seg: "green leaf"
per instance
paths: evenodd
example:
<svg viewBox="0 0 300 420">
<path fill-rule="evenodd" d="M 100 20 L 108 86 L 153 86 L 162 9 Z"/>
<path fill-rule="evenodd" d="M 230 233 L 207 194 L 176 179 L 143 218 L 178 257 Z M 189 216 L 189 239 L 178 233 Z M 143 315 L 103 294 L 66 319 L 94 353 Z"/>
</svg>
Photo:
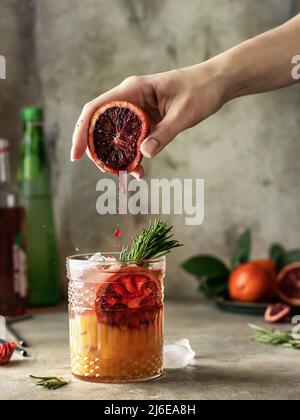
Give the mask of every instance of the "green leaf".
<svg viewBox="0 0 300 420">
<path fill-rule="evenodd" d="M 206 296 L 210 293 L 209 292 L 207 288 L 204 284 L 199 284 L 197 290 L 199 294 Z"/>
<path fill-rule="evenodd" d="M 231 264 L 233 269 L 242 264 L 248 262 L 250 258 L 251 248 L 251 231 L 247 229 L 240 237 L 238 241 L 232 257 Z"/>
<path fill-rule="evenodd" d="M 198 293 L 207 297 L 224 296 L 227 292 L 228 280 L 228 276 L 224 277 L 210 278 L 208 278 L 201 280 L 198 286 Z"/>
<path fill-rule="evenodd" d="M 300 250 L 294 249 L 296 250 L 291 250 L 286 252 L 284 261 L 285 265 L 291 264 L 296 262 L 300 262 Z"/>
<path fill-rule="evenodd" d="M 208 290 L 214 295 L 222 295 L 227 291 L 228 285 L 228 276 L 222 276 L 224 277 L 208 278 L 207 281 L 206 280 Z"/>
<path fill-rule="evenodd" d="M 285 249 L 279 244 L 276 244 L 276 243 L 272 245 L 269 250 L 269 257 L 276 263 L 276 267 L 277 271 L 280 271 L 283 267 L 285 263 L 285 259 L 286 255 Z"/>
<path fill-rule="evenodd" d="M 31 375 L 29 377 L 37 381 L 36 386 L 39 386 L 45 389 L 51 390 L 55 390 L 64 386 L 68 385 L 72 382 L 70 381 L 64 381 L 63 379 L 56 377 L 39 377 Z"/>
<path fill-rule="evenodd" d="M 277 271 L 280 271 L 284 266 L 298 262 L 300 262 L 300 250 L 298 249 L 287 251 L 280 245 L 279 244 L 275 244 L 273 245 L 272 245 L 269 251 L 269 255 L 271 259 L 273 259 L 276 263 Z"/>
<path fill-rule="evenodd" d="M 207 277 L 205 278 L 225 277 L 229 275 L 229 270 L 222 261 L 214 257 L 210 256 L 203 255 L 199 255 L 192 258 L 183 263 L 182 268 L 190 274 L 195 276 L 198 278 Z"/>
</svg>

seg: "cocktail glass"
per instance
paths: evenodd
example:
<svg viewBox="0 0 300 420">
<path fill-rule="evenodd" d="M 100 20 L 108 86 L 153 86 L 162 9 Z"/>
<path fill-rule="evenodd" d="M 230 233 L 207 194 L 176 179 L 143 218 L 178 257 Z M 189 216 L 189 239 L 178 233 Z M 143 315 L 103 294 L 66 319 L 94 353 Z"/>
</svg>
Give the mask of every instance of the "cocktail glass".
<svg viewBox="0 0 300 420">
<path fill-rule="evenodd" d="M 166 263 L 165 257 L 152 260 L 133 262 L 122 262 L 118 261 L 119 254 L 102 254 L 107 260 L 99 261 L 91 255 L 81 255 L 67 258 L 67 274 L 69 281 L 69 299 L 70 341 L 72 373 L 80 379 L 96 382 L 129 382 L 146 381 L 159 377 L 163 370 L 163 316 L 164 282 Z"/>
</svg>

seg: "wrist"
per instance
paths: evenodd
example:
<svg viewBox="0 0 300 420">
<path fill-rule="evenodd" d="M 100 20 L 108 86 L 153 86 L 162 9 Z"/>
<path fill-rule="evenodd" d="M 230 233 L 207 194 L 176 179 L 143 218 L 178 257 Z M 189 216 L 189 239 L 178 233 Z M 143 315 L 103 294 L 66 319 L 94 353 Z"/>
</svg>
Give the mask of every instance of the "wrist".
<svg viewBox="0 0 300 420">
<path fill-rule="evenodd" d="M 223 105 L 231 99 L 230 96 L 234 86 L 232 82 L 233 78 L 231 75 L 230 67 L 227 57 L 221 57 L 226 54 L 222 54 L 191 68 L 195 79 L 194 84 L 199 92 L 199 97 L 203 97 L 203 86 L 209 92 L 209 96 L 212 97 L 216 110 L 220 109 Z"/>
<path fill-rule="evenodd" d="M 247 82 L 247 69 L 242 67 L 244 66 L 239 59 L 234 49 L 225 52 L 211 59 L 210 61 L 215 70 L 216 78 L 218 80 L 218 84 L 223 105 L 235 98 L 243 95 L 243 91 L 244 87 Z"/>
</svg>

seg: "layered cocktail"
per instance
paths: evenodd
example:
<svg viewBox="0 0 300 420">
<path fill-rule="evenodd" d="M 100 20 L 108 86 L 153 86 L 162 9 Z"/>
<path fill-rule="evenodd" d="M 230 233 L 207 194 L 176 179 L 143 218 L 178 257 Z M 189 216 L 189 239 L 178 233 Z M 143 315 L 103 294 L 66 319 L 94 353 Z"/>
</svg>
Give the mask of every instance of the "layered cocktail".
<svg viewBox="0 0 300 420">
<path fill-rule="evenodd" d="M 84 255 L 68 258 L 67 265 L 69 284 L 70 340 L 72 372 L 78 378 L 90 381 L 103 382 L 126 382 L 143 381 L 153 379 L 161 375 L 163 366 L 163 284 L 165 273 L 165 257 L 135 262 L 127 261 L 119 261 L 119 255 L 105 255 L 99 256 Z"/>
</svg>

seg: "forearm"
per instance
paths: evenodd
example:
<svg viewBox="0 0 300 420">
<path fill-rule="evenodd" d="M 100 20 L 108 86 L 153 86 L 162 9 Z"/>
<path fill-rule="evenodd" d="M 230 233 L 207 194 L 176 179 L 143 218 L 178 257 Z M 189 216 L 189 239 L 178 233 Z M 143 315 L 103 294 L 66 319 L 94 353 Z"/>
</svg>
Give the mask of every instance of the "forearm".
<svg viewBox="0 0 300 420">
<path fill-rule="evenodd" d="M 198 65 L 163 73 L 131 78 L 127 79 L 119 85 L 90 102 L 84 107 L 81 114 L 73 136 L 72 160 L 80 159 L 84 155 L 87 145 L 87 132 L 92 117 L 97 109 L 103 105 L 113 101 L 126 100 L 134 103 L 144 109 L 150 117 L 151 132 L 140 148 L 145 157 L 154 157 L 159 153 L 181 132 L 196 125 L 218 111 L 226 102 L 236 97 L 274 90 L 298 82 L 292 74 L 293 66 L 292 60 L 294 56 L 300 55 L 300 14 L 287 23 L 275 29 L 243 43 L 228 51 Z M 138 177 L 143 172 L 140 167 Z"/>
<path fill-rule="evenodd" d="M 237 97 L 269 91 L 278 89 L 299 82 L 292 75 L 292 69 L 296 65 L 292 63 L 293 56 L 300 55 L 300 15 L 297 16 L 285 24 L 275 29 L 247 41 L 218 56 L 211 60 L 218 69 L 223 78 L 224 96 L 224 103 Z"/>
</svg>

